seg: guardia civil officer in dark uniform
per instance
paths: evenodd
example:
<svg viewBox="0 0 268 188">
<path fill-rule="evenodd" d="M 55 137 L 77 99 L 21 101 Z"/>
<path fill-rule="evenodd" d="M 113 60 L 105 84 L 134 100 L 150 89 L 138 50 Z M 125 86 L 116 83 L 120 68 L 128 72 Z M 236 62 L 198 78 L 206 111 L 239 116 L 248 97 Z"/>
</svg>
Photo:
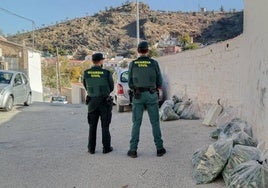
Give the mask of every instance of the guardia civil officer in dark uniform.
<svg viewBox="0 0 268 188">
<path fill-rule="evenodd" d="M 129 66 L 129 76 L 128 83 L 129 87 L 133 90 L 134 94 L 132 101 L 132 120 L 133 124 L 131 134 L 130 144 L 130 148 L 127 155 L 133 158 L 137 158 L 137 152 L 139 140 L 140 130 L 144 110 L 147 109 L 150 121 L 152 127 L 152 131 L 156 148 L 156 153 L 158 157 L 162 156 L 167 152 L 163 146 L 163 142 L 161 134 L 159 115 L 158 96 L 157 92 L 162 86 L 162 77 L 159 66 L 157 61 L 148 57 L 149 47 L 147 41 L 143 41 L 138 44 L 138 52 L 140 55 L 137 59 L 131 62 Z"/>
<path fill-rule="evenodd" d="M 114 87 L 114 82 L 111 73 L 107 70 L 102 68 L 104 58 L 102 53 L 96 53 L 92 55 L 92 60 L 94 65 L 91 68 L 84 71 L 83 80 L 83 84 L 88 94 L 87 98 L 88 108 L 89 137 L 88 138 L 88 151 L 91 155 L 95 153 L 96 145 L 96 139 L 97 127 L 99 119 L 100 118 L 102 130 L 102 135 L 103 153 L 105 154 L 110 152 L 114 149 L 111 146 L 111 138 L 109 128 L 111 122 L 112 114 L 112 101 L 109 95 L 113 91 Z"/>
</svg>

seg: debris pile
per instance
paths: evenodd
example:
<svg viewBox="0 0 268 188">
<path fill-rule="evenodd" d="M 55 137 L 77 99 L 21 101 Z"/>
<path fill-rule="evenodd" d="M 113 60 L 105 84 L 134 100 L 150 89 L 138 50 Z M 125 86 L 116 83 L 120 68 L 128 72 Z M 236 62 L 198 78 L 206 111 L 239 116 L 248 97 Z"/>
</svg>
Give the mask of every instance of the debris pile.
<svg viewBox="0 0 268 188">
<path fill-rule="evenodd" d="M 226 117 L 226 113 L 222 113 L 219 117 L 228 121 L 218 123 L 216 128 L 217 129 L 210 133 L 210 137 L 217 140 L 208 146 L 205 146 L 197 150 L 192 156 L 193 172 L 193 176 L 197 184 L 203 184 L 211 182 L 221 175 L 222 176 L 227 187 L 233 188 L 240 187 L 246 187 L 263 188 L 268 187 L 268 150 L 265 149 L 265 143 L 258 143 L 256 139 L 253 136 L 252 126 L 245 121 L 238 118 L 234 118 L 230 120 Z"/>
<path fill-rule="evenodd" d="M 187 119 L 192 120 L 199 119 L 200 117 L 200 110 L 198 104 L 190 99 L 187 98 L 187 99 L 180 98 L 175 95 L 171 99 L 164 101 L 165 102 L 161 105 L 159 113 L 160 113 L 160 118 L 162 121 L 166 121 L 182 119 Z"/>
</svg>

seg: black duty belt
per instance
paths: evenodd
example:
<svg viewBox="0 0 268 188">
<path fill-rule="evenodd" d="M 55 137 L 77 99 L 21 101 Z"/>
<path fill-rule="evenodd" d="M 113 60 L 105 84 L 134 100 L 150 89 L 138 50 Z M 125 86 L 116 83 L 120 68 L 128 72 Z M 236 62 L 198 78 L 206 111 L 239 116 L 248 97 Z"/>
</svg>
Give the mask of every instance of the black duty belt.
<svg viewBox="0 0 268 188">
<path fill-rule="evenodd" d="M 137 87 L 139 88 L 134 88 L 140 92 L 146 92 L 147 91 L 152 92 L 156 92 L 156 88 L 151 88 Z"/>
</svg>

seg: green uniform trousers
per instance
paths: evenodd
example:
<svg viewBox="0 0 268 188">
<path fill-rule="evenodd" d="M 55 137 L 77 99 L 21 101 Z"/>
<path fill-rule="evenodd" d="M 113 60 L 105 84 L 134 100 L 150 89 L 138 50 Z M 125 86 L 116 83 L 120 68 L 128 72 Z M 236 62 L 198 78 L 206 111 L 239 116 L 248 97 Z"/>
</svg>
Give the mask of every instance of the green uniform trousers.
<svg viewBox="0 0 268 188">
<path fill-rule="evenodd" d="M 157 150 L 163 148 L 163 142 L 161 133 L 159 115 L 158 96 L 156 92 L 152 93 L 148 92 L 150 91 L 144 91 L 146 92 L 142 92 L 139 99 L 135 99 L 135 97 L 133 98 L 132 113 L 132 120 L 133 124 L 132 129 L 130 143 L 130 150 L 135 152 L 138 148 L 139 137 L 140 133 L 140 129 L 144 110 L 147 109 L 147 110 L 152 128 L 153 138 L 154 136 L 154 142 Z"/>
</svg>

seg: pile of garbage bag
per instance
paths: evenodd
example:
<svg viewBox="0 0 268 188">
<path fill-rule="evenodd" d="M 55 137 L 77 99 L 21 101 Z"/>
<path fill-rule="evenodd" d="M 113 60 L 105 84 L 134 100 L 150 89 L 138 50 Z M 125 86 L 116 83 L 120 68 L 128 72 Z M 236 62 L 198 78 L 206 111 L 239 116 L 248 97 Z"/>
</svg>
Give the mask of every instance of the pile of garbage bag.
<svg viewBox="0 0 268 188">
<path fill-rule="evenodd" d="M 242 185 L 240 181 L 241 181 L 243 176 L 248 176 L 243 172 L 247 173 L 255 168 L 255 173 L 259 173 L 258 172 L 263 170 L 264 171 L 266 170 L 261 169 L 266 167 L 261 165 L 265 165 L 265 153 L 258 147 L 247 146 L 241 145 L 235 145 L 231 153 L 227 163 L 222 173 L 223 178 L 227 186 L 231 187 L 235 185 L 238 186 L 238 185 Z M 250 181 L 249 177 L 243 179 L 244 182 L 254 181 L 258 180 L 255 178 L 261 178 L 263 177 L 258 174 L 252 174 L 251 180 Z M 252 165 L 252 169 L 248 168 L 248 164 L 243 164 L 249 161 L 254 161 L 256 162 L 249 164 Z M 243 170 L 244 168 L 248 170 Z M 265 182 L 268 183 L 268 181 Z M 239 171 L 242 170 L 241 172 Z"/>
<path fill-rule="evenodd" d="M 193 154 L 192 163 L 194 167 L 194 171 L 193 174 L 197 184 L 209 183 L 210 182 L 217 178 L 218 176 L 222 171 L 226 164 L 231 152 L 233 145 L 233 141 L 230 139 L 220 139 L 214 143 L 197 151 Z"/>
<path fill-rule="evenodd" d="M 250 160 L 240 164 L 234 169 L 230 175 L 230 182 L 228 186 L 228 187 L 233 188 L 242 187 L 263 188 L 267 188 L 268 186 L 268 165 L 267 160 L 263 161 Z"/>
<path fill-rule="evenodd" d="M 200 110 L 198 105 L 197 102 L 194 102 L 190 99 L 186 99 L 180 98 L 175 95 L 171 98 L 173 99 L 165 100 L 164 102 L 161 106 L 159 111 L 160 117 L 160 118 L 162 121 L 166 121 L 182 119 L 191 119 L 189 120 L 199 119 L 200 117 Z"/>
<path fill-rule="evenodd" d="M 252 137 L 253 135 L 252 127 L 247 122 L 242 120 L 238 118 L 235 118 L 230 121 L 225 123 L 218 126 L 216 130 L 211 133 L 211 137 L 215 139 L 217 139 L 222 136 L 226 136 L 229 137 L 238 132 L 242 131 L 246 133 L 250 136 Z"/>
<path fill-rule="evenodd" d="M 253 146 L 257 147 L 257 140 L 253 138 L 253 135 L 252 126 L 250 125 L 245 121 L 238 118 L 235 118 L 229 122 L 226 123 L 221 125 L 214 131 L 210 133 L 210 137 L 215 139 L 224 138 L 232 138 L 234 142 L 234 145 L 238 144 L 242 145 Z"/>
<path fill-rule="evenodd" d="M 172 100 L 167 100 L 161 105 L 160 109 L 159 114 L 160 112 L 160 118 L 162 121 L 177 120 L 181 117 L 175 112 L 173 108 L 174 108 L 174 101 Z"/>
<path fill-rule="evenodd" d="M 216 141 L 208 146 L 203 147 L 194 152 L 192 157 L 193 171 L 193 176 L 197 184 L 202 184 L 211 182 L 221 175 L 222 176 L 227 187 L 234 188 L 241 187 L 264 188 L 268 187 L 268 153 L 263 143 L 258 143 L 256 139 L 253 136 L 252 126 L 239 118 L 234 118 L 222 123 L 217 126 L 216 130 L 210 133 L 210 137 L 216 139 Z M 229 119 L 225 117 L 224 119 Z"/>
</svg>

